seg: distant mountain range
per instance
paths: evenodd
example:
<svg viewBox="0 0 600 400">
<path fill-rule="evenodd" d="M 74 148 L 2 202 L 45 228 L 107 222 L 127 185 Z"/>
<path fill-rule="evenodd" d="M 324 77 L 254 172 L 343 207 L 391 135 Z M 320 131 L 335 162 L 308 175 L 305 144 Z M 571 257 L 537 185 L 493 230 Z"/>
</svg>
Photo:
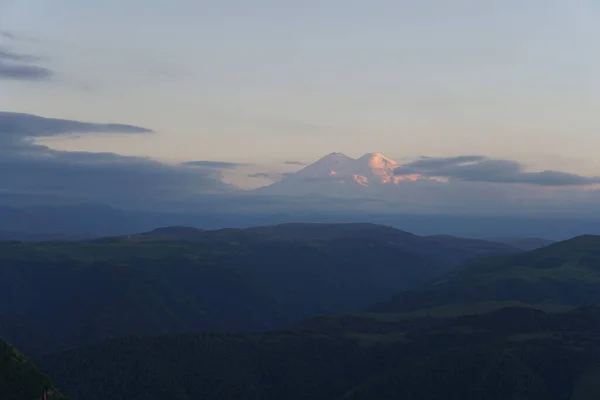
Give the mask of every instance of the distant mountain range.
<svg viewBox="0 0 600 400">
<path fill-rule="evenodd" d="M 330 210 L 312 211 L 295 208 L 265 208 L 260 211 L 245 209 L 245 203 L 255 201 L 255 199 L 212 199 L 205 209 L 195 212 L 155 212 L 120 209 L 101 204 L 41 205 L 0 205 L 0 240 L 20 240 L 29 242 L 58 239 L 86 239 L 148 231 L 163 226 L 187 226 L 211 230 L 229 227 L 244 228 L 294 222 L 311 223 L 363 223 L 367 222 L 389 226 L 423 235 L 441 234 L 484 239 L 490 241 L 508 243 L 519 241 L 515 246 L 524 249 L 532 249 L 548 239 L 561 240 L 587 233 L 600 233 L 600 222 L 592 219 L 569 219 L 508 216 L 474 216 L 443 214 L 409 214 L 400 209 L 388 212 L 381 212 L 376 209 L 360 212 L 344 209 L 334 209 L 336 204 L 342 206 L 345 201 L 343 197 L 338 197 L 335 201 L 328 199 Z M 311 197 L 292 197 L 294 204 L 311 203 Z M 267 205 L 272 201 L 279 204 L 269 196 L 256 196 L 264 200 Z"/>
</svg>

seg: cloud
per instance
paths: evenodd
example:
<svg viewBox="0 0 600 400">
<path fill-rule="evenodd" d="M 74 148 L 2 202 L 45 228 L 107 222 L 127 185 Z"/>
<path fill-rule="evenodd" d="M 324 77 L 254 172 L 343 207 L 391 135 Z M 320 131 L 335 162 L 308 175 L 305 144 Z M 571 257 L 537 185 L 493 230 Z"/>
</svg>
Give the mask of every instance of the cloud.
<svg viewBox="0 0 600 400">
<path fill-rule="evenodd" d="M 46 68 L 32 65 L 5 63 L 0 60 L 0 79 L 17 80 L 40 81 L 45 81 L 51 79 L 54 75 L 53 71 Z"/>
<path fill-rule="evenodd" d="M 305 166 L 309 164 L 303 162 L 297 161 L 285 161 L 284 164 L 289 165 Z"/>
<path fill-rule="evenodd" d="M 461 164 L 484 161 L 487 157 L 475 155 L 466 155 L 464 156 L 450 157 L 444 158 L 440 158 L 422 157 L 418 160 L 411 163 L 409 165 L 414 168 L 419 168 L 430 169 L 447 167 L 452 165 Z"/>
<path fill-rule="evenodd" d="M 0 203 L 9 198 L 29 198 L 48 203 L 57 201 L 102 203 L 127 208 L 161 210 L 242 210 L 261 211 L 279 209 L 334 210 L 343 202 L 345 208 L 392 212 L 430 212 L 495 214 L 512 212 L 525 213 L 564 211 L 574 209 L 582 214 L 591 215 L 599 210 L 600 192 L 569 187 L 572 185 L 589 184 L 597 179 L 555 171 L 525 172 L 522 165 L 513 161 L 492 159 L 481 156 L 464 156 L 452 158 L 421 158 L 400 168 L 396 173 L 417 173 L 427 176 L 448 177 L 448 183 L 430 182 L 402 182 L 399 186 L 384 185 L 378 193 L 350 191 L 350 186 L 340 187 L 338 192 L 317 191 L 309 196 L 277 196 L 265 191 L 240 192 L 219 179 L 223 171 L 248 164 L 209 160 L 192 161 L 177 165 L 169 165 L 145 158 L 103 153 L 59 151 L 39 144 L 35 139 L 64 135 L 123 134 L 152 135 L 152 129 L 136 125 L 90 122 L 43 117 L 29 114 L 0 112 Z M 247 175 L 251 178 L 278 181 L 289 174 L 267 169 Z M 530 183 L 518 187 L 498 183 Z M 296 181 L 287 186 L 293 191 L 298 185 Z M 325 187 L 337 189 L 333 184 Z M 285 181 L 277 184 L 286 187 Z"/>
<path fill-rule="evenodd" d="M 264 172 L 260 172 L 258 173 L 249 174 L 248 177 L 250 178 L 260 178 L 271 179 L 275 180 L 273 174 Z"/>
<path fill-rule="evenodd" d="M 20 33 L 16 33 L 8 31 L 0 31 L 0 39 L 5 39 L 5 41 L 16 42 L 34 42 L 38 43 L 43 42 L 43 40 L 38 38 L 27 35 L 22 34 Z"/>
<path fill-rule="evenodd" d="M 11 40 L 17 40 L 17 36 L 9 32 L 5 31 L 0 31 L 0 37 Z"/>
<path fill-rule="evenodd" d="M 17 53 L 2 47 L 0 47 L 0 79 L 38 81 L 49 80 L 55 75 L 53 71 L 47 68 L 32 63 L 40 61 L 40 57 L 26 54 Z M 9 36 L 4 36 L 5 32 L 2 36 L 7 37 L 17 38 L 9 34 Z"/>
<path fill-rule="evenodd" d="M 40 59 L 38 57 L 24 54 L 17 53 L 1 48 L 0 49 L 0 60 L 7 61 L 23 61 L 25 62 L 36 61 Z"/>
<path fill-rule="evenodd" d="M 132 125 L 105 123 L 96 123 L 48 118 L 26 114 L 0 112 L 0 195 L 63 199 L 78 202 L 94 202 L 126 207 L 138 207 L 151 204 L 157 205 L 212 193 L 222 193 L 232 189 L 220 181 L 214 170 L 169 165 L 144 158 L 125 156 L 112 153 L 72 152 L 55 150 L 35 143 L 36 138 L 74 133 L 83 135 L 99 133 L 122 134 L 152 134 L 152 129 Z"/>
<path fill-rule="evenodd" d="M 258 172 L 252 174 L 246 175 L 250 178 L 255 178 L 268 179 L 274 181 L 278 181 L 286 177 L 287 176 L 294 174 L 292 173 L 284 173 L 262 172 Z"/>
<path fill-rule="evenodd" d="M 29 114 L 9 112 L 0 112 L 0 136 L 10 136 L 24 138 L 46 137 L 63 135 L 77 133 L 83 134 L 96 133 L 118 133 L 125 134 L 148 133 L 154 133 L 151 129 L 132 125 L 108 123 L 96 123 L 44 117 Z"/>
<path fill-rule="evenodd" d="M 459 181 L 516 184 L 525 184 L 554 187 L 565 186 L 579 186 L 596 184 L 600 183 L 600 177 L 590 177 L 552 170 L 547 170 L 539 172 L 526 172 L 524 166 L 520 163 L 512 160 L 492 159 L 484 156 L 474 155 L 458 156 L 459 157 L 437 158 L 424 157 L 400 167 L 394 172 L 398 175 L 418 174 L 429 177 L 441 177 Z"/>
<path fill-rule="evenodd" d="M 183 166 L 194 167 L 198 167 L 216 169 L 233 169 L 242 166 L 246 166 L 249 164 L 232 162 L 215 161 L 203 160 L 193 161 L 186 162 L 182 164 Z"/>
</svg>

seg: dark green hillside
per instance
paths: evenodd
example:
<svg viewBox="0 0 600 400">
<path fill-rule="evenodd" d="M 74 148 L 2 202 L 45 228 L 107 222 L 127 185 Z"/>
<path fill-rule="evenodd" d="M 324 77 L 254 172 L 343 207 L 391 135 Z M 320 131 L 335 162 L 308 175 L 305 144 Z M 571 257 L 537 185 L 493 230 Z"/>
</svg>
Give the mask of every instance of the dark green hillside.
<svg viewBox="0 0 600 400">
<path fill-rule="evenodd" d="M 396 313 L 408 316 L 444 316 L 491 310 L 509 305 L 529 305 L 552 311 L 558 311 L 590 304 L 600 304 L 600 236 L 581 236 L 576 238 L 533 251 L 513 255 L 483 258 L 475 260 L 456 270 L 446 278 L 419 291 L 404 292 L 397 295 L 389 302 L 380 304 L 371 310 L 376 313 Z"/>
<path fill-rule="evenodd" d="M 551 245 L 556 241 L 546 239 L 538 238 L 491 238 L 487 240 L 498 243 L 502 243 L 527 251 L 533 250 Z"/>
<path fill-rule="evenodd" d="M 361 383 L 342 398 L 349 400 L 409 398 L 428 400 L 440 399 L 487 400 L 521 399 L 526 400 L 593 400 L 598 393 L 600 373 L 600 342 L 597 337 L 600 332 L 600 310 L 592 308 L 561 314 L 546 314 L 541 311 L 523 308 L 510 308 L 488 314 L 453 319 L 437 326 L 414 330 L 405 334 L 406 345 L 395 345 L 396 358 L 387 369 Z"/>
<path fill-rule="evenodd" d="M 7 323 L 0 327 L 0 333 L 29 352 L 34 353 L 49 348 L 66 347 L 127 333 L 162 333 L 206 329 L 219 330 L 232 329 L 249 330 L 269 327 L 278 322 L 278 311 L 273 301 L 256 287 L 253 278 L 238 270 L 187 253 L 194 249 L 168 243 L 129 245 L 116 244 L 68 243 L 69 244 L 13 245 L 4 248 L 0 258 L 0 311 Z"/>
<path fill-rule="evenodd" d="M 224 229 L 213 231 L 203 231 L 190 228 L 180 227 L 163 228 L 144 234 L 143 237 L 159 237 L 209 243 L 220 243 L 255 244 L 259 242 L 298 242 L 348 239 L 373 241 L 393 245 L 406 251 L 428 257 L 438 265 L 450 269 L 463 262 L 477 256 L 493 254 L 509 254 L 519 252 L 518 248 L 506 244 L 474 239 L 468 239 L 450 236 L 419 236 L 387 226 L 365 223 L 350 223 L 330 224 L 308 223 L 288 223 L 279 225 L 240 229 Z"/>
<path fill-rule="evenodd" d="M 196 398 L 221 400 L 234 399 L 260 400 L 273 399 L 333 399 L 364 376 L 365 368 L 361 366 L 366 358 L 365 350 L 351 342 L 333 337 L 314 337 L 289 333 L 241 336 L 211 334 L 179 335 L 146 338 L 136 337 L 122 338 L 46 357 L 44 364 L 67 390 L 68 395 L 75 399 L 96 400 L 105 399 L 118 400 L 159 399 L 180 400 Z"/>
<path fill-rule="evenodd" d="M 5 400 L 36 400 L 41 399 L 45 390 L 48 394 L 48 400 L 67 400 L 64 396 L 55 390 L 48 377 L 33 365 L 29 360 L 13 347 L 0 338 L 0 399 Z"/>
<path fill-rule="evenodd" d="M 286 332 L 245 336 L 212 334 L 167 336 L 150 338 L 122 338 L 45 357 L 42 364 L 73 399 L 149 400 L 160 399 L 180 400 L 198 398 L 209 400 L 248 399 L 385 400 L 389 399 L 532 400 L 592 400 L 597 392 L 600 372 L 600 311 L 594 307 L 566 313 L 550 314 L 527 308 L 509 308 L 483 315 L 441 320 L 429 325 L 385 332 L 396 339 L 372 344 L 362 338 L 345 339 L 335 334 L 307 334 Z"/>
<path fill-rule="evenodd" d="M 105 238 L 78 242 L 49 242 L 29 244 L 14 242 L 0 242 L 0 334 L 30 354 L 51 349 L 64 348 L 122 335 L 198 331 L 257 331 L 281 327 L 314 315 L 336 313 L 362 308 L 385 299 L 400 290 L 413 288 L 439 277 L 468 258 L 483 254 L 514 252 L 512 247 L 485 242 L 454 238 L 423 238 L 390 228 L 366 224 L 346 225 L 289 225 L 263 228 L 204 231 L 181 227 L 164 228 L 147 234 Z"/>
<path fill-rule="evenodd" d="M 600 237 L 584 236 L 526 253 L 473 259 L 446 277 L 421 289 L 400 293 L 387 303 L 381 303 L 367 312 L 311 319 L 295 327 L 292 331 L 246 335 L 200 334 L 121 338 L 46 356 L 40 362 L 73 399 L 164 399 L 181 400 L 195 398 L 222 400 L 243 398 L 248 399 L 384 400 L 388 399 L 533 400 L 593 400 L 600 389 L 600 309 L 586 304 L 600 304 Z M 344 265 L 348 271 L 360 271 L 360 265 L 380 265 L 392 255 L 386 245 L 365 239 L 350 238 L 348 242 L 335 238 L 311 242 L 319 255 L 345 254 Z M 307 249 L 294 253 L 296 244 L 287 240 L 263 242 L 259 241 L 250 246 L 235 244 L 241 248 L 261 248 L 261 253 L 245 252 L 244 260 L 261 259 L 256 265 L 274 265 L 265 254 L 265 249 L 286 249 L 293 257 L 302 260 L 297 266 L 320 259 Z M 327 264 L 321 264 L 317 270 L 323 271 Z M 364 254 L 371 247 L 375 253 Z"/>
</svg>

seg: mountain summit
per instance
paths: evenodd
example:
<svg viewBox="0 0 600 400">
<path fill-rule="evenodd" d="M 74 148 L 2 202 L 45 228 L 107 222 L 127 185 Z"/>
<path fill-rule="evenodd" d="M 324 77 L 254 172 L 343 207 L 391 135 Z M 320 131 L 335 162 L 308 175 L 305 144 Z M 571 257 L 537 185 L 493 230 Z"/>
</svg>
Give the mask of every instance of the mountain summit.
<svg viewBox="0 0 600 400">
<path fill-rule="evenodd" d="M 256 190 L 265 194 L 290 195 L 295 196 L 302 195 L 341 195 L 345 196 L 379 194 L 381 190 L 399 186 L 402 182 L 429 181 L 429 179 L 419 175 L 397 175 L 395 170 L 402 165 L 397 162 L 386 157 L 381 153 L 368 153 L 356 159 L 341 153 L 331 153 L 293 174 L 287 176 L 282 180 L 271 185 Z"/>
</svg>

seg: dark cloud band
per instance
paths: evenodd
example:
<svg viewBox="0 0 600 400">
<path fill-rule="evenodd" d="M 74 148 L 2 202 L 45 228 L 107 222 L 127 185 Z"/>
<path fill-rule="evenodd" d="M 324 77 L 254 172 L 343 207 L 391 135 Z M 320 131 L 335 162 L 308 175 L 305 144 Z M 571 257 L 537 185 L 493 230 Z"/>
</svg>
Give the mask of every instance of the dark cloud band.
<svg viewBox="0 0 600 400">
<path fill-rule="evenodd" d="M 227 191 L 229 187 L 221 182 L 213 170 L 190 168 L 169 165 L 143 158 L 124 156 L 110 153 L 71 152 L 54 150 L 35 143 L 34 138 L 54 136 L 66 134 L 90 134 L 99 133 L 122 134 L 142 134 L 153 133 L 151 129 L 133 125 L 97 123 L 48 118 L 27 114 L 0 112 L 0 193 L 10 195 L 23 195 L 44 198 L 66 198 L 75 201 L 89 201 L 121 206 L 133 206 L 141 204 L 159 204 L 163 202 L 198 196 L 202 194 Z"/>
<path fill-rule="evenodd" d="M 268 179 L 274 181 L 278 181 L 288 176 L 293 175 L 293 173 L 284 173 L 264 172 L 259 172 L 247 175 L 250 178 L 255 178 Z"/>
<path fill-rule="evenodd" d="M 16 80 L 39 81 L 49 80 L 53 77 L 54 73 L 50 70 L 46 68 L 33 65 L 17 64 L 4 63 L 0 59 L 0 79 Z"/>
<path fill-rule="evenodd" d="M 229 162 L 217 161 L 210 161 L 200 160 L 198 161 L 191 161 L 183 163 L 182 165 L 190 167 L 200 167 L 204 168 L 223 169 L 233 169 L 242 166 L 249 165 L 244 163 Z"/>
<path fill-rule="evenodd" d="M 77 133 L 83 134 L 90 133 L 118 133 L 125 134 L 148 133 L 154 133 L 151 129 L 132 125 L 120 124 L 111 124 L 84 122 L 63 119 L 49 118 L 29 114 L 6 112 L 0 112 L 0 138 L 8 136 L 24 138 L 45 137 L 63 135 Z"/>
<path fill-rule="evenodd" d="M 305 166 L 308 164 L 303 162 L 297 161 L 285 161 L 284 164 L 289 165 Z"/>
<path fill-rule="evenodd" d="M 501 183 L 514 183 L 529 184 L 541 186 L 576 186 L 600 183 L 600 177 L 588 177 L 559 171 L 549 170 L 538 172 L 526 172 L 523 165 L 515 161 L 489 158 L 476 155 L 443 158 L 429 158 L 425 157 L 400 167 L 394 172 L 398 175 L 419 174 L 430 177 L 440 177 L 465 181 L 476 182 Z"/>
<path fill-rule="evenodd" d="M 47 68 L 34 64 L 36 62 L 40 61 L 40 58 L 32 55 L 15 52 L 2 47 L 0 47 L 0 79 L 38 81 L 50 80 L 55 75 L 53 71 Z M 1 37 L 16 39 L 16 37 L 4 32 Z"/>
</svg>

